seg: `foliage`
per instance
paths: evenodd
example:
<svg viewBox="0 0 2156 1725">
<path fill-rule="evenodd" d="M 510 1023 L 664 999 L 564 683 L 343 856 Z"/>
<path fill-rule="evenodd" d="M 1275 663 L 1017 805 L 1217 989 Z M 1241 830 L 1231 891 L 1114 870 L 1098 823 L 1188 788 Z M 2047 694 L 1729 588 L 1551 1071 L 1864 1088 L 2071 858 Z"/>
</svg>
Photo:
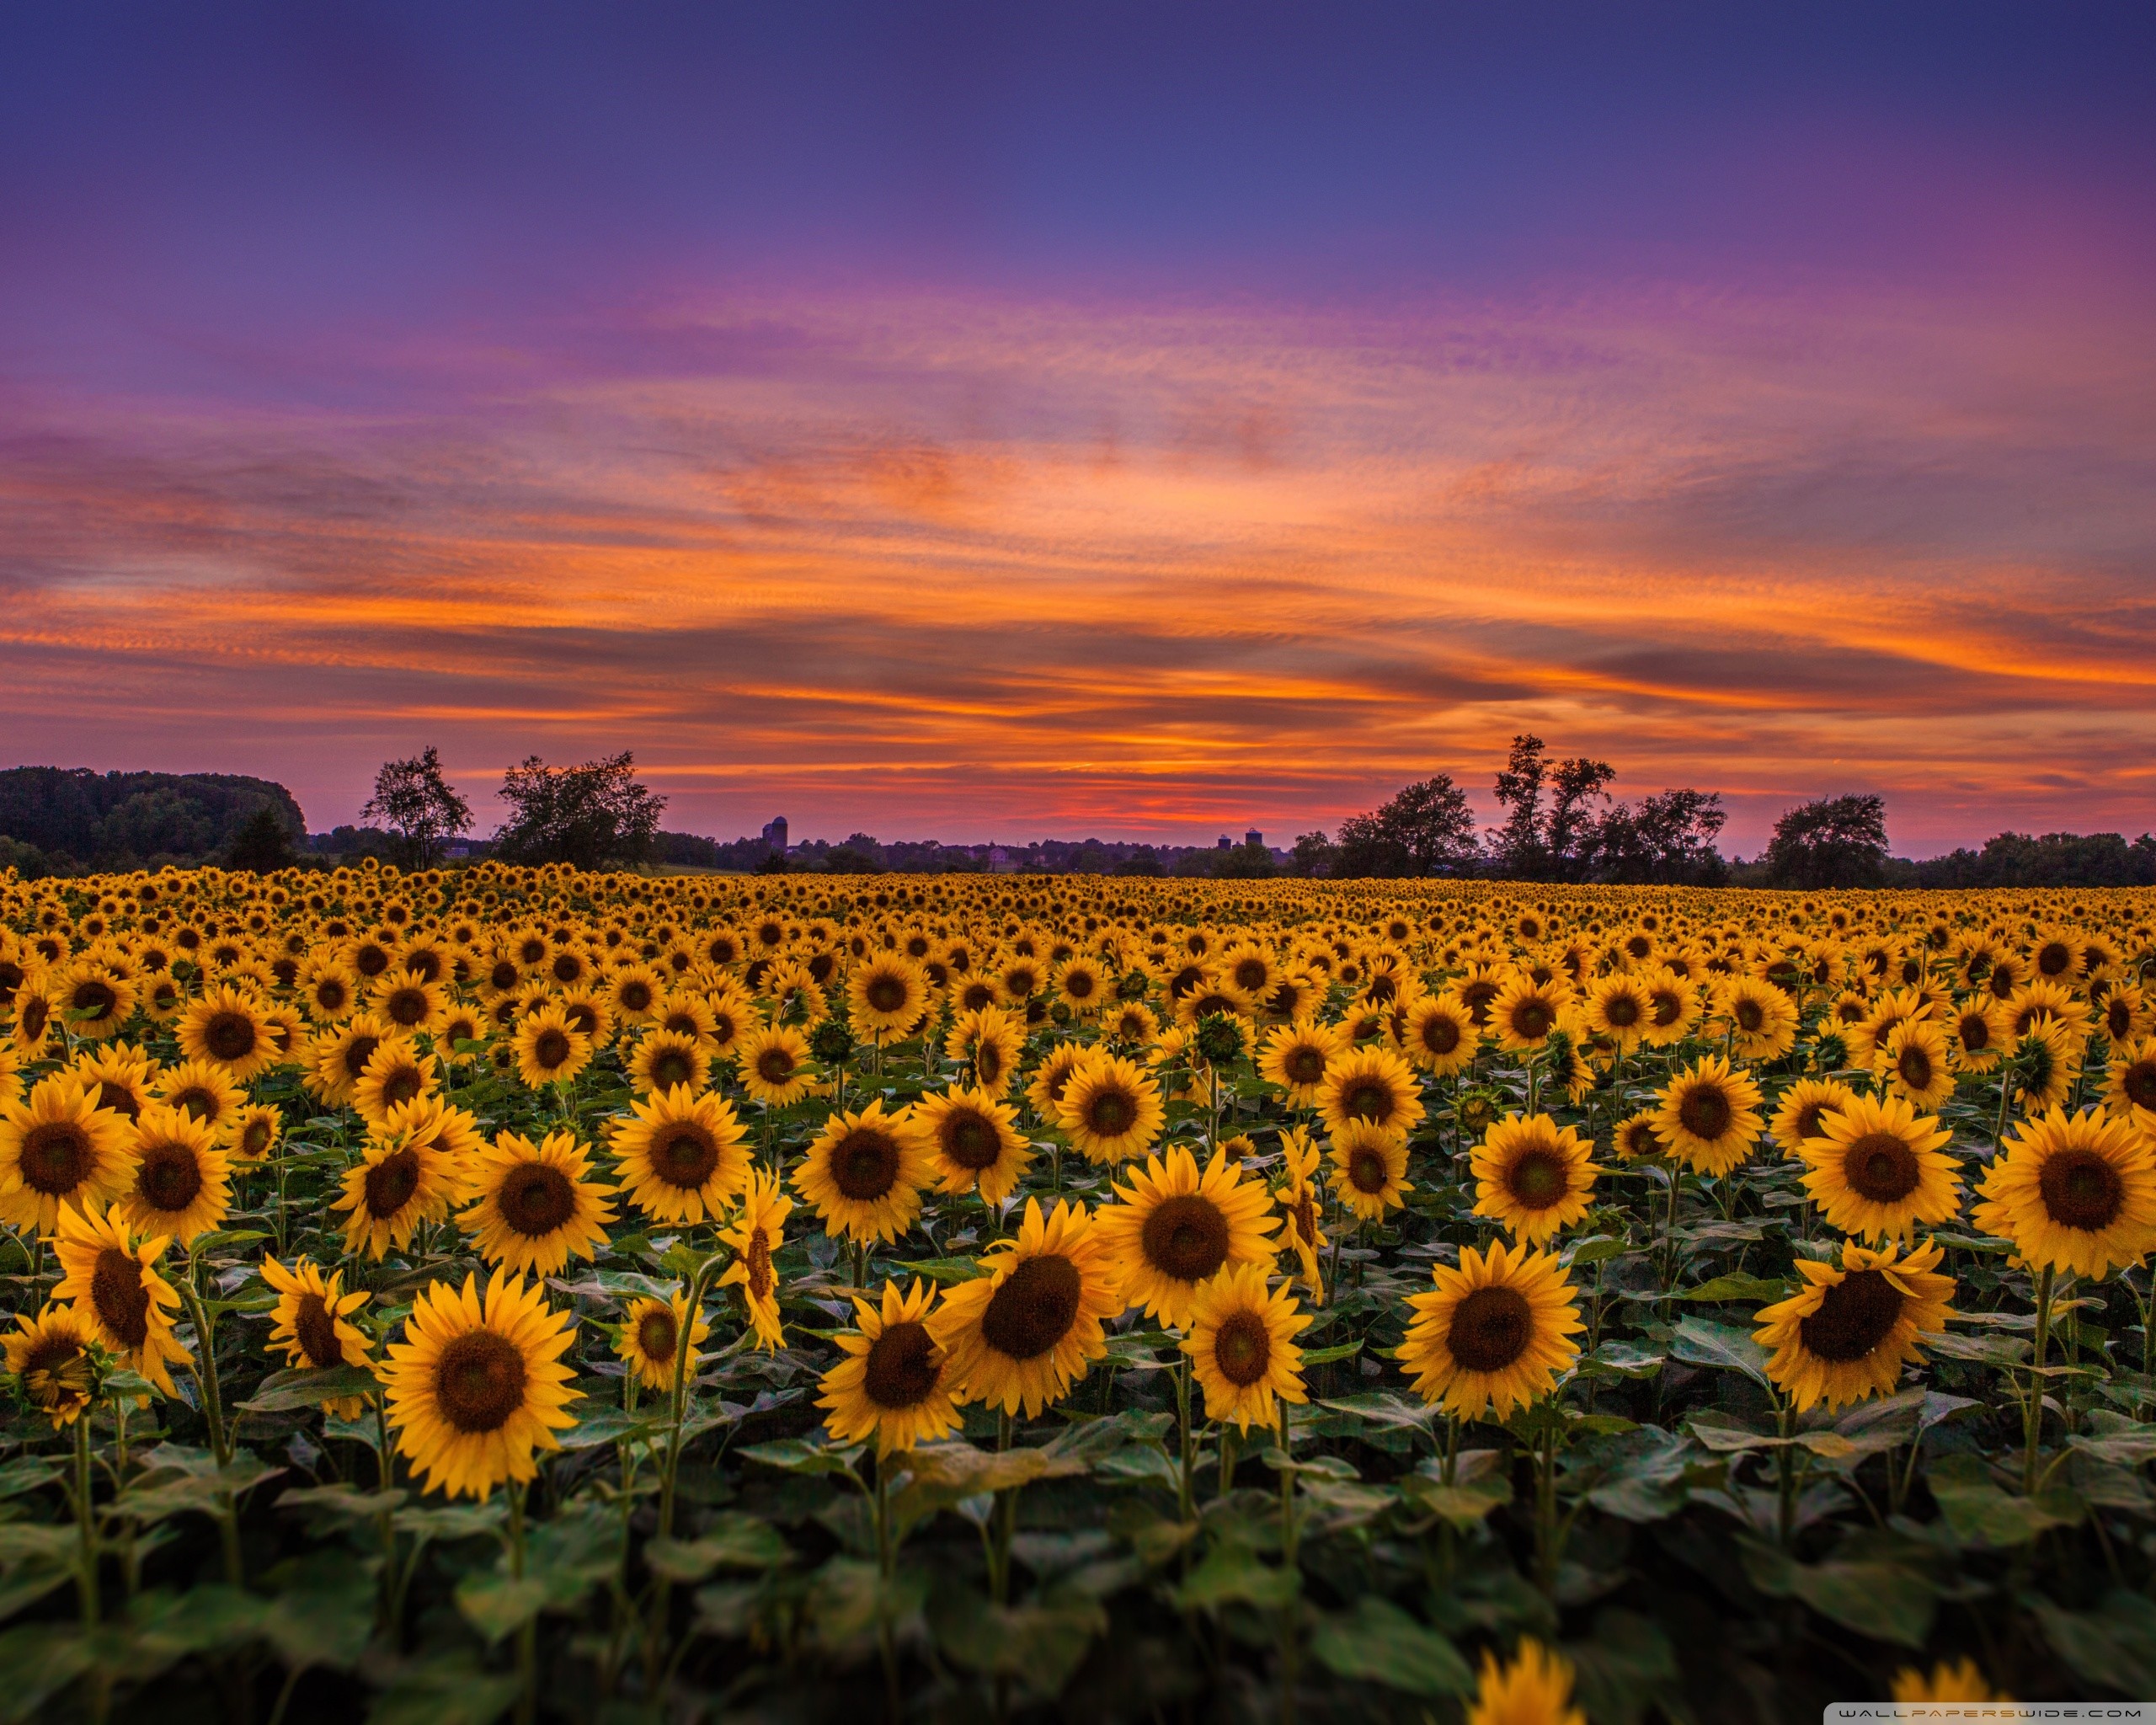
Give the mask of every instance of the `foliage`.
<svg viewBox="0 0 2156 1725">
<path fill-rule="evenodd" d="M 1881 880 L 1887 856 L 1883 798 L 1853 794 L 1812 801 L 1786 812 L 1779 820 L 1764 860 L 1774 884 L 1810 890 L 1873 885 Z"/>
<path fill-rule="evenodd" d="M 574 767 L 550 767 L 536 754 L 506 772 L 499 794 L 512 813 L 494 837 L 497 853 L 505 861 L 531 863 L 554 862 L 588 869 L 610 863 L 640 861 L 649 848 L 666 800 L 634 779 L 632 753 L 626 752 Z"/>
<path fill-rule="evenodd" d="M 408 869 L 422 871 L 435 866 L 448 840 L 471 829 L 472 817 L 468 804 L 444 777 L 437 749 L 430 744 L 418 756 L 387 761 L 379 768 L 371 798 L 360 810 L 361 820 L 379 821 L 393 837 L 398 862 Z"/>
</svg>

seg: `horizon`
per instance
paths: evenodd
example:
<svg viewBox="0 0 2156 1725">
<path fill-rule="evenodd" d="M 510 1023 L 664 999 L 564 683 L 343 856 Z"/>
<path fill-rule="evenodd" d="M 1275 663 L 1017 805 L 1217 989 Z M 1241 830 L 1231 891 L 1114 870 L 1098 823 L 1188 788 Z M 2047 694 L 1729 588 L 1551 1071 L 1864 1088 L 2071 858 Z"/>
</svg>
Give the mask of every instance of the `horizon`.
<svg viewBox="0 0 2156 1725">
<path fill-rule="evenodd" d="M 355 818 L 378 762 L 435 743 L 484 828 L 503 767 L 535 750 L 557 765 L 631 748 L 678 830 L 752 832 L 781 806 L 807 831 L 907 830 L 971 844 L 1057 828 L 1152 845 L 1324 829 L 1441 770 L 1489 817 L 1488 778 L 1515 731 L 1614 763 L 1620 799 L 1685 784 L 1724 794 L 1728 852 L 1756 855 L 1782 810 L 1820 794 L 1881 793 L 1897 855 L 1935 856 L 2002 832 L 2146 830 L 2156 628 L 2156 118 L 2139 87 L 2156 17 L 2125 9 L 1820 8 L 1796 19 L 1680 6 L 1630 19 L 1574 6 L 1502 14 L 1376 7 L 1342 23 L 1268 8 L 1045 18 L 956 8 L 736 18 L 686 8 L 596 16 L 403 7 L 189 16 L 126 6 L 7 19 L 0 220 L 0 717 L 23 760 L 274 777 L 326 829 Z"/>
</svg>

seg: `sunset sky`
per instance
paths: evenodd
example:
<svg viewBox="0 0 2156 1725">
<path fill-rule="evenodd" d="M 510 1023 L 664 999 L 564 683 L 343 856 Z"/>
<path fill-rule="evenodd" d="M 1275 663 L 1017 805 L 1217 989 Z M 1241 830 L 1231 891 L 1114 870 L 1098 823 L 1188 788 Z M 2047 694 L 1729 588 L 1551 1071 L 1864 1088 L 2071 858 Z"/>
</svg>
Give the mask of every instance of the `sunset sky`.
<svg viewBox="0 0 2156 1725">
<path fill-rule="evenodd" d="M 1881 791 L 1897 852 L 1925 856 L 2001 830 L 2156 826 L 2156 14 L 2146 8 L 1623 6 L 508 7 L 12 8 L 0 30 L 0 762 L 259 773 L 291 786 L 317 830 L 355 816 L 379 761 L 435 742 L 489 830 L 503 766 L 633 749 L 679 829 L 732 837 L 783 811 L 798 836 L 1209 839 L 1255 824 L 1278 844 L 1444 770 L 1481 798 L 1513 732 L 1615 761 L 1625 796 L 1687 783 L 1725 793 L 1728 849 L 1753 853 L 1782 809 L 1822 792 Z"/>
</svg>

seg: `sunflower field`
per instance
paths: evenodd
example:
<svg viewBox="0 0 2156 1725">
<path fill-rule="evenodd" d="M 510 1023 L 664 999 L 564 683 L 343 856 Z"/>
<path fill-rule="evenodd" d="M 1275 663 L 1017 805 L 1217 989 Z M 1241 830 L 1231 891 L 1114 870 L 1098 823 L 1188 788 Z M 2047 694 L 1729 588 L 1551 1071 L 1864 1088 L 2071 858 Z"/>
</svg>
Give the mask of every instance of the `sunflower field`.
<svg viewBox="0 0 2156 1725">
<path fill-rule="evenodd" d="M 1813 894 L 1407 882 L 1181 883 L 1084 877 L 636 877 L 484 865 L 452 872 L 173 873 L 0 884 L 1 1719 L 635 1720 L 1776 1722 L 1845 1700 L 2156 1696 L 2156 1387 L 2148 1358 L 2156 1190 L 2156 894 Z"/>
</svg>

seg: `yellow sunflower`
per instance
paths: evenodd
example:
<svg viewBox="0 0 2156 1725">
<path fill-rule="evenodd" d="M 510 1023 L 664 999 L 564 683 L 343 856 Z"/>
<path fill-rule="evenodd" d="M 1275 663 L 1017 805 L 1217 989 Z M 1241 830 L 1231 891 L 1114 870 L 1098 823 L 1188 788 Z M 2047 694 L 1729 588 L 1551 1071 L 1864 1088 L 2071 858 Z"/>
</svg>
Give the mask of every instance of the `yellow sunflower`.
<svg viewBox="0 0 2156 1725">
<path fill-rule="evenodd" d="M 666 1030 L 654 1030 L 640 1038 L 628 1061 L 628 1075 L 633 1089 L 638 1096 L 648 1096 L 684 1087 L 698 1092 L 709 1086 L 708 1059 L 696 1038 Z"/>
<path fill-rule="evenodd" d="M 1620 1053 L 1630 1053 L 1646 1035 L 1652 1009 L 1647 988 L 1636 975 L 1620 972 L 1598 980 L 1591 985 L 1581 1006 L 1582 1019 L 1597 1037 L 1606 1038 Z"/>
<path fill-rule="evenodd" d="M 1113 1166 L 1146 1152 L 1158 1138 L 1166 1119 L 1166 1107 L 1157 1086 L 1134 1061 L 1097 1054 L 1074 1071 L 1065 1087 L 1058 1114 L 1059 1121 L 1074 1146 L 1091 1162 Z"/>
<path fill-rule="evenodd" d="M 1904 1020 L 1889 1032 L 1875 1058 L 1874 1070 L 1897 1093 L 1919 1108 L 1935 1110 L 1953 1092 L 1954 1082 L 1945 1027 L 1935 1018 Z"/>
<path fill-rule="evenodd" d="M 916 964 L 898 953 L 882 953 L 864 964 L 855 966 L 847 979 L 848 998 L 856 1029 L 878 1046 L 889 1046 L 910 1036 L 927 1011 L 931 991 L 926 975 Z"/>
<path fill-rule="evenodd" d="M 1799 1258 L 1795 1265 L 1805 1284 L 1796 1295 L 1759 1311 L 1753 1338 L 1768 1354 L 1767 1374 L 1801 1413 L 1823 1401 L 1833 1409 L 1896 1390 L 1903 1365 L 1920 1358 L 1919 1337 L 1943 1332 L 1954 1288 L 1952 1277 L 1935 1273 L 1944 1254 L 1935 1243 L 1903 1255 L 1898 1244 L 1873 1251 L 1852 1242 L 1844 1246 L 1839 1265 Z"/>
<path fill-rule="evenodd" d="M 1892 1680 L 1891 1700 L 1902 1703 L 1982 1702 L 2008 1702 L 2013 1698 L 1991 1687 L 1973 1659 L 1964 1658 L 1957 1662 L 1936 1662 L 1929 1675 L 1918 1668 L 1902 1668 Z"/>
<path fill-rule="evenodd" d="M 888 1114 L 880 1097 L 860 1111 L 834 1114 L 811 1144 L 792 1177 L 795 1189 L 824 1221 L 829 1236 L 844 1234 L 858 1243 L 895 1239 L 906 1231 L 921 1211 L 921 1189 L 935 1177 L 934 1158 L 920 1130 L 905 1114 Z"/>
<path fill-rule="evenodd" d="M 1541 1245 L 1586 1217 L 1598 1168 L 1592 1161 L 1593 1146 L 1572 1127 L 1560 1127 L 1551 1116 L 1540 1113 L 1526 1118 L 1513 1114 L 1493 1126 L 1471 1154 L 1471 1169 L 1478 1185 L 1475 1213 L 1497 1220 L 1517 1241 L 1529 1245 Z"/>
<path fill-rule="evenodd" d="M 1575 1671 L 1570 1661 L 1532 1637 L 1524 1637 L 1512 1662 L 1502 1662 L 1493 1649 L 1484 1652 L 1476 1695 L 1465 1712 L 1465 1725 L 1588 1725 L 1584 1714 L 1572 1704 Z"/>
<path fill-rule="evenodd" d="M 311 1068 L 303 1080 L 308 1090 L 332 1107 L 348 1106 L 372 1055 L 384 1041 L 398 1035 L 393 1027 L 371 1012 L 363 1012 L 339 1023 L 314 1039 Z"/>
<path fill-rule="evenodd" d="M 358 1009 L 362 992 L 357 975 L 332 955 L 323 955 L 312 959 L 300 970 L 297 991 L 302 1007 L 312 1022 L 323 1025 L 338 1023 Z"/>
<path fill-rule="evenodd" d="M 1762 1129 L 1760 1089 L 1748 1073 L 1732 1071 L 1722 1055 L 1705 1056 L 1672 1079 L 1662 1092 L 1655 1120 L 1656 1134 L 1671 1154 L 1699 1174 L 1719 1177 L 1742 1163 Z"/>
<path fill-rule="evenodd" d="M 0 1101 L 0 1220 L 38 1234 L 51 1234 L 63 1208 L 78 1210 L 115 1199 L 128 1188 L 136 1163 L 131 1126 L 118 1114 L 97 1106 L 94 1094 L 72 1074 L 54 1074 L 35 1083 L 25 1102 Z"/>
<path fill-rule="evenodd" d="M 1232 1421 L 1245 1433 L 1254 1420 L 1264 1429 L 1276 1423 L 1278 1401 L 1301 1404 L 1308 1400 L 1302 1381 L 1301 1352 L 1293 1340 L 1313 1320 L 1301 1311 L 1289 1284 L 1268 1292 L 1267 1266 L 1253 1263 L 1229 1266 L 1198 1288 L 1193 1298 L 1189 1335 L 1179 1345 L 1193 1359 L 1192 1374 L 1204 1390 L 1206 1418 L 1222 1423 Z"/>
<path fill-rule="evenodd" d="M 1780 1059 L 1795 1046 L 1799 1019 L 1793 1000 L 1773 983 L 1755 975 L 1724 978 L 1715 991 L 1715 1012 L 1731 1028 L 1731 1046 L 1735 1055 L 1748 1060 L 1764 1062 Z"/>
<path fill-rule="evenodd" d="M 88 1087 L 96 1085 L 95 1105 L 132 1122 L 152 1100 L 159 1064 L 138 1045 L 115 1042 L 79 1052 L 68 1070 Z M 0 1075 L 0 1101 L 9 1099 L 13 1092 Z M 0 1062 L 9 1057 L 0 1054 Z"/>
<path fill-rule="evenodd" d="M 228 1141 L 228 1148 L 234 1160 L 250 1164 L 261 1162 L 279 1143 L 284 1122 L 280 1110 L 273 1104 L 253 1104 L 243 1108 L 237 1116 Z"/>
<path fill-rule="evenodd" d="M 959 1012 L 945 1039 L 944 1057 L 972 1066 L 976 1087 L 1001 1095 L 1017 1071 L 1025 1032 L 1025 1017 L 991 1004 Z"/>
<path fill-rule="evenodd" d="M 136 981 L 101 960 L 86 957 L 60 972 L 54 1003 L 61 1020 L 73 1036 L 84 1040 L 106 1040 L 119 1034 L 132 1014 L 140 995 Z"/>
<path fill-rule="evenodd" d="M 1317 1104 L 1321 1119 L 1336 1140 L 1353 1120 L 1364 1122 L 1397 1136 L 1403 1143 L 1426 1113 L 1414 1073 L 1400 1057 L 1387 1048 L 1370 1047 L 1349 1051 L 1329 1066 L 1321 1085 Z"/>
<path fill-rule="evenodd" d="M 1509 979 L 1492 1004 L 1488 1022 L 1502 1049 L 1515 1053 L 1530 1053 L 1541 1048 L 1561 1023 L 1572 992 L 1556 980 L 1539 980 L 1524 970 Z"/>
<path fill-rule="evenodd" d="M 1513 1248 L 1498 1241 L 1485 1253 L 1463 1246 L 1459 1267 L 1433 1266 L 1433 1291 L 1408 1297 L 1414 1314 L 1397 1355 L 1420 1396 L 1462 1420 L 1473 1420 L 1492 1407 L 1501 1420 L 1549 1391 L 1579 1354 L 1573 1336 L 1584 1329 L 1568 1275 L 1552 1252 Z"/>
<path fill-rule="evenodd" d="M 537 1145 L 522 1135 L 504 1131 L 480 1150 L 467 1172 L 467 1200 L 457 1219 L 487 1263 L 526 1275 L 552 1276 L 564 1268 L 572 1255 L 589 1260 L 607 1240 L 606 1227 L 616 1216 L 608 1196 L 616 1188 L 590 1178 L 590 1151 L 568 1130 L 557 1130 Z"/>
<path fill-rule="evenodd" d="M 527 1482 L 536 1476 L 534 1450 L 560 1448 L 553 1431 L 575 1423 L 564 1406 L 580 1394 L 569 1386 L 574 1371 L 559 1360 L 575 1339 L 575 1316 L 547 1308 L 542 1286 L 496 1270 L 482 1295 L 476 1276 L 467 1275 L 461 1290 L 443 1281 L 420 1290 L 405 1326 L 405 1339 L 391 1344 L 381 1374 L 387 1389 L 387 1422 L 398 1434 L 398 1449 L 426 1479 L 427 1488 L 484 1498 L 505 1481 Z"/>
<path fill-rule="evenodd" d="M 274 1258 L 264 1257 L 259 1268 L 264 1280 L 280 1295 L 271 1315 L 270 1345 L 282 1349 L 291 1367 L 316 1370 L 371 1365 L 372 1343 L 367 1336 L 347 1319 L 367 1303 L 371 1296 L 361 1290 L 345 1294 L 341 1288 L 342 1269 L 325 1274 L 312 1261 L 302 1257 L 289 1270 Z M 360 1397 L 349 1396 L 323 1403 L 323 1408 L 348 1421 L 359 1418 L 364 1405 Z"/>
<path fill-rule="evenodd" d="M 980 1260 L 988 1274 L 947 1290 L 930 1326 L 933 1338 L 948 1357 L 951 1393 L 961 1402 L 979 1401 L 1031 1418 L 1059 1401 L 1106 1350 L 1103 1322 L 1123 1311 L 1125 1304 L 1104 1238 L 1085 1208 L 1060 1199 L 1045 1217 L 1038 1199 L 1028 1199 L 1017 1238 L 998 1241 Z"/>
<path fill-rule="evenodd" d="M 2065 1024 L 2048 1015 L 2040 1015 L 2016 1040 L 2013 1055 L 2021 1069 L 2021 1081 L 2015 1088 L 2014 1099 L 2018 1107 L 2032 1117 L 2063 1105 L 2079 1079 L 2085 1045 L 2083 1039 Z"/>
<path fill-rule="evenodd" d="M 339 1197 L 329 1208 L 349 1212 L 344 1229 L 347 1249 L 380 1261 L 390 1249 L 404 1250 L 421 1220 L 443 1218 L 463 1185 L 460 1162 L 424 1126 L 409 1119 L 400 1128 L 389 1128 L 373 1133 L 361 1151 L 361 1161 L 344 1172 Z"/>
<path fill-rule="evenodd" d="M 630 1116 L 613 1127 L 609 1141 L 624 1197 L 645 1214 L 663 1223 L 695 1223 L 720 1215 L 744 1188 L 753 1157 L 744 1146 L 748 1135 L 731 1103 L 711 1091 L 698 1094 L 684 1086 L 632 1102 Z"/>
<path fill-rule="evenodd" d="M 615 1332 L 614 1346 L 616 1355 L 632 1371 L 639 1386 L 662 1393 L 672 1391 L 681 1358 L 682 1327 L 690 1318 L 687 1292 L 680 1290 L 666 1299 L 646 1296 L 632 1300 L 627 1307 L 624 1321 Z M 709 1338 L 709 1323 L 699 1312 L 691 1327 L 686 1365 L 692 1380 L 698 1367 L 701 1344 Z"/>
<path fill-rule="evenodd" d="M 1307 1017 L 1269 1030 L 1258 1060 L 1258 1074 L 1267 1081 L 1282 1087 L 1289 1108 L 1313 1108 L 1329 1066 L 1345 1052 L 1345 1042 L 1336 1028 Z"/>
<path fill-rule="evenodd" d="M 1820 1117 L 1818 1133 L 1801 1144 L 1798 1153 L 1810 1170 L 1801 1180 L 1831 1226 L 1860 1239 L 1911 1238 L 1917 1225 L 1951 1221 L 1958 1215 L 1962 1185 L 1952 1159 L 1944 1152 L 1952 1132 L 1935 1117 L 1921 1115 L 1901 1096 L 1855 1097 Z"/>
<path fill-rule="evenodd" d="M 136 1241 L 119 1214 L 66 1209 L 58 1215 L 56 1247 L 63 1277 L 52 1291 L 53 1300 L 69 1301 L 98 1340 L 117 1354 L 127 1366 L 168 1396 L 175 1393 L 168 1364 L 189 1359 L 187 1351 L 175 1339 L 173 1316 L 181 1304 L 179 1295 L 154 1268 L 170 1242 L 163 1236 Z"/>
<path fill-rule="evenodd" d="M 1442 1076 L 1457 1073 L 1473 1063 L 1479 1044 L 1479 1033 L 1467 1012 L 1454 999 L 1444 995 L 1419 996 L 1407 1009 L 1400 1029 L 1399 1044 L 1409 1061 L 1419 1070 Z"/>
<path fill-rule="evenodd" d="M 1780 1094 L 1769 1126 L 1770 1136 L 1786 1154 L 1796 1155 L 1805 1140 L 1821 1135 L 1822 1117 L 1845 1106 L 1855 1094 L 1847 1084 L 1834 1079 L 1801 1078 L 1789 1085 Z"/>
<path fill-rule="evenodd" d="M 1016 1110 L 988 1093 L 955 1088 L 939 1095 L 924 1097 L 913 1108 L 913 1120 L 934 1151 L 937 1189 L 951 1194 L 977 1189 L 985 1204 L 1000 1205 L 1015 1188 L 1036 1156 L 1032 1145 L 1017 1132 Z"/>
<path fill-rule="evenodd" d="M 750 1098 L 775 1108 L 787 1106 L 808 1093 L 816 1079 L 809 1062 L 808 1042 L 798 1029 L 778 1026 L 757 1028 L 741 1037 L 737 1056 L 743 1083 Z"/>
<path fill-rule="evenodd" d="M 783 1194 L 776 1177 L 760 1169 L 751 1170 L 740 1210 L 718 1237 L 734 1249 L 734 1258 L 717 1285 L 739 1287 L 759 1345 L 769 1352 L 783 1345 L 782 1325 L 777 1298 L 778 1281 L 773 1258 L 782 1243 L 785 1225 L 793 1208 L 792 1199 Z"/>
<path fill-rule="evenodd" d="M 1092 959 L 1081 955 L 1068 959 L 1054 972 L 1054 985 L 1057 996 L 1075 1016 L 1086 1018 L 1101 1011 L 1110 1001 L 1108 986 L 1102 967 Z"/>
<path fill-rule="evenodd" d="M 817 1405 L 827 1410 L 825 1425 L 841 1445 L 873 1440 L 879 1461 L 956 1430 L 961 1421 L 951 1394 L 948 1361 L 930 1331 L 937 1295 L 932 1286 L 916 1280 L 909 1292 L 894 1279 L 883 1286 L 880 1310 L 857 1295 L 854 1298 L 858 1330 L 835 1338 L 846 1357 L 823 1375 Z"/>
<path fill-rule="evenodd" d="M 182 1110 L 152 1103 L 136 1124 L 132 1147 L 136 1161 L 133 1182 L 118 1201 L 117 1210 L 128 1223 L 145 1235 L 175 1236 L 184 1249 L 199 1236 L 222 1226 L 231 1203 L 230 1158 L 211 1129 Z"/>
<path fill-rule="evenodd" d="M 421 977 L 405 969 L 394 969 L 376 979 L 370 991 L 371 1009 L 403 1034 L 437 1033 L 450 1014 L 450 996 L 441 982 Z"/>
<path fill-rule="evenodd" d="M 15 1378 L 21 1396 L 30 1408 L 47 1418 L 56 1433 L 70 1424 L 90 1407 L 97 1381 L 96 1361 L 91 1350 L 99 1340 L 92 1326 L 72 1306 L 49 1304 L 34 1318 L 24 1313 L 15 1314 L 16 1332 L 0 1338 L 8 1373 Z"/>
<path fill-rule="evenodd" d="M 1698 985 L 1663 964 L 1641 979 L 1647 994 L 1649 1013 L 1642 1039 L 1651 1047 L 1667 1047 L 1684 1040 L 1695 1028 L 1700 1015 Z"/>
<path fill-rule="evenodd" d="M 2136 1264 L 2156 1247 L 2156 1144 L 2127 1121 L 2105 1117 L 2092 1108 L 2074 1114 L 2056 1108 L 2015 1129 L 1985 1174 L 1973 1214 L 1975 1226 L 1994 1237 L 2011 1240 L 2020 1257 L 2031 1264 L 2100 1279 L 2112 1268 Z"/>
<path fill-rule="evenodd" d="M 1655 1130 L 1656 1108 L 1651 1107 L 1641 1109 L 1617 1124 L 1613 1133 L 1613 1147 L 1619 1158 L 1626 1162 L 1662 1158 L 1666 1149 Z"/>
<path fill-rule="evenodd" d="M 1321 1255 L 1328 1242 L 1321 1224 L 1321 1198 L 1314 1178 L 1322 1156 L 1305 1129 L 1299 1126 L 1283 1132 L 1281 1136 L 1283 1183 L 1274 1198 L 1286 1221 L 1282 1242 L 1296 1254 L 1302 1281 L 1320 1305 L 1325 1300 L 1325 1289 L 1320 1268 Z"/>
<path fill-rule="evenodd" d="M 439 1061 L 412 1039 L 400 1036 L 384 1039 L 370 1058 L 351 1098 L 351 1105 L 370 1128 L 378 1128 L 393 1108 L 440 1093 L 440 1076 Z"/>
<path fill-rule="evenodd" d="M 2115 1042 L 2104 1095 L 2105 1106 L 2115 1117 L 2132 1120 L 2144 1134 L 2156 1134 L 2156 1037 Z"/>
<path fill-rule="evenodd" d="M 1979 1074 L 1992 1071 L 2010 1047 L 2013 1039 L 2004 1003 L 1983 995 L 1973 996 L 1949 1011 L 1945 1022 L 1950 1053 L 1960 1071 Z"/>
<path fill-rule="evenodd" d="M 1216 1151 L 1202 1174 L 1189 1149 L 1177 1144 L 1131 1172 L 1129 1185 L 1114 1188 L 1120 1202 L 1104 1204 L 1095 1214 L 1095 1226 L 1122 1279 L 1125 1303 L 1142 1305 L 1147 1316 L 1177 1328 L 1187 1327 L 1197 1286 L 1230 1264 L 1271 1261 L 1278 1251 L 1271 1241 L 1279 1225 L 1264 1185 Z"/>
<path fill-rule="evenodd" d="M 520 1080 L 533 1091 L 551 1084 L 572 1082 L 591 1060 L 595 1039 L 574 1026 L 564 1005 L 554 1004 L 528 1015 L 518 1024 L 512 1041 Z"/>
<path fill-rule="evenodd" d="M 1404 1204 L 1409 1187 L 1406 1178 L 1408 1157 L 1406 1139 L 1369 1121 L 1353 1120 L 1331 1136 L 1329 1159 L 1335 1173 L 1334 1188 L 1343 1203 L 1363 1221 L 1381 1221 L 1388 1211 Z"/>
<path fill-rule="evenodd" d="M 186 1060 L 159 1072 L 152 1092 L 157 1100 L 184 1111 L 211 1127 L 222 1142 L 227 1140 L 248 1102 L 244 1094 L 221 1067 L 208 1061 Z"/>
<path fill-rule="evenodd" d="M 1094 1050 L 1081 1042 L 1067 1041 L 1057 1043 L 1041 1062 L 1027 1087 L 1026 1096 L 1038 1119 L 1051 1126 L 1059 1123 L 1061 1100 L 1072 1074 L 1093 1055 Z"/>
</svg>

